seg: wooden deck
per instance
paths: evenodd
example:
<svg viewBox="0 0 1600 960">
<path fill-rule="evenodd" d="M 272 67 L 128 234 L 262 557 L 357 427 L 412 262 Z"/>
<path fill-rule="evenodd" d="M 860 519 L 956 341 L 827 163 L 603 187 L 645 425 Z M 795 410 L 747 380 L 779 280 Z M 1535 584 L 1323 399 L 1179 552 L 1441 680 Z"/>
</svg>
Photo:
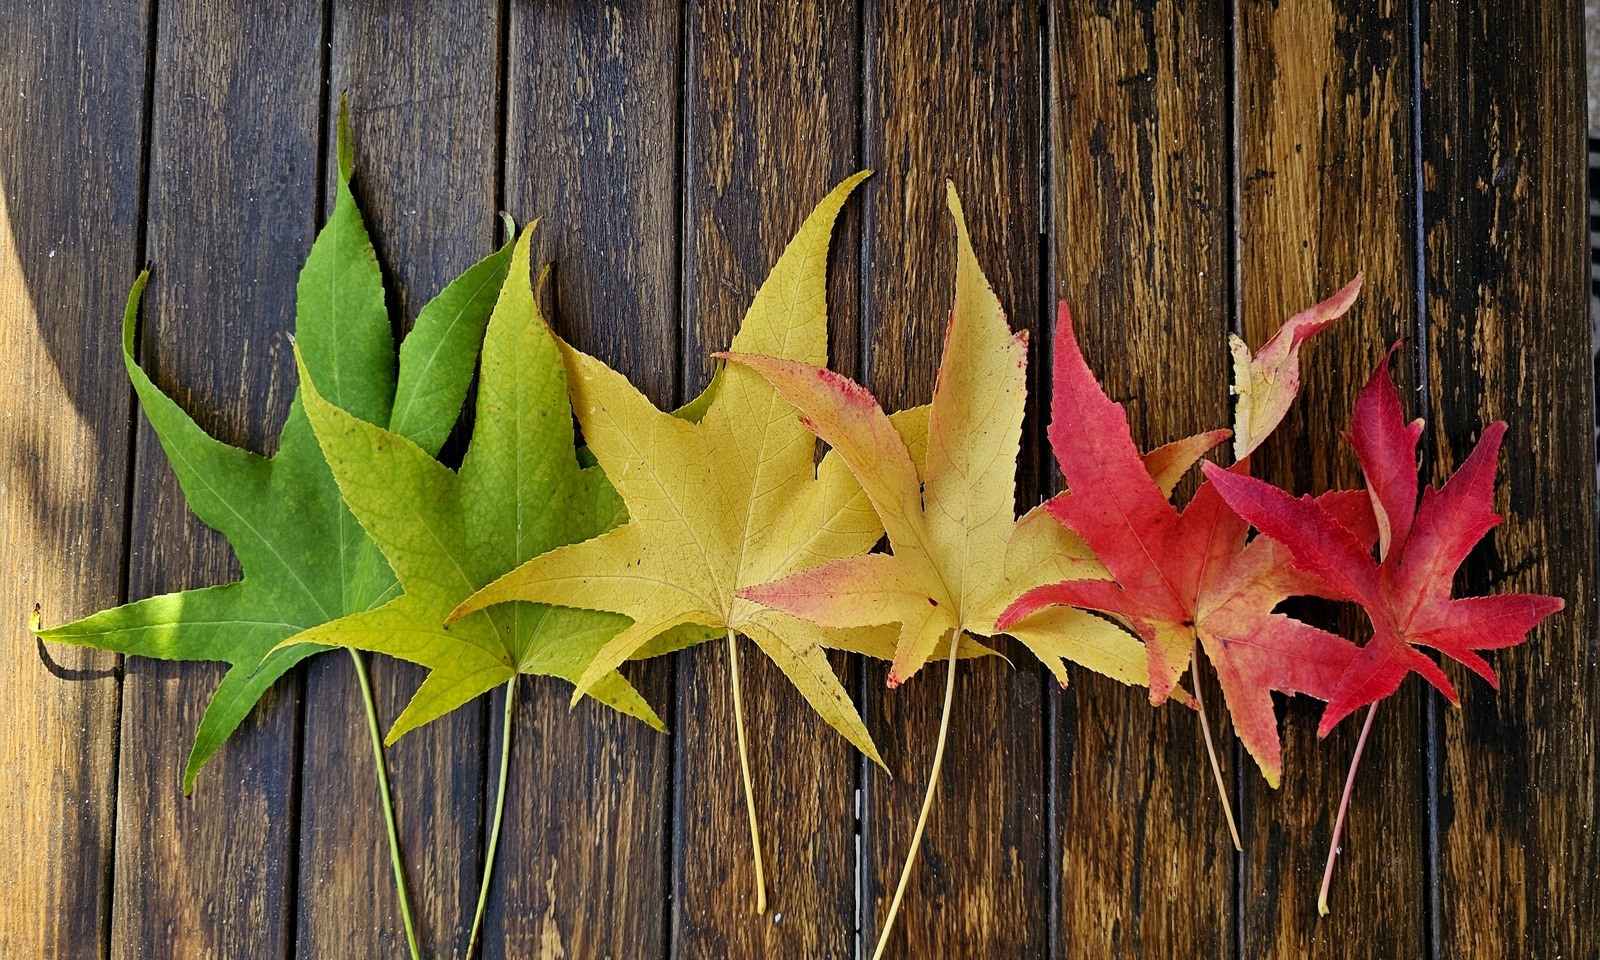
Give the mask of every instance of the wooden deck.
<svg viewBox="0 0 1600 960">
<path fill-rule="evenodd" d="M 1569 604 L 1524 647 L 1494 655 L 1501 691 L 1452 669 L 1465 701 L 1455 710 L 1413 678 L 1380 714 L 1359 783 L 1329 919 L 1317 920 L 1315 891 L 1357 722 L 1317 743 L 1312 702 L 1287 706 L 1285 785 L 1270 791 L 1229 737 L 1226 758 L 1246 843 L 1231 850 L 1192 716 L 1086 674 L 1062 692 L 1026 654 L 964 666 L 946 778 L 894 950 L 895 957 L 1600 957 L 1593 402 L 1587 295 L 1583 46 L 1578 0 L 1544 3 L 1537 15 L 1449 0 L 1048 0 L 989 8 L 860 0 L 747 3 L 290 0 L 250 3 L 0 0 L 0 612 L 0 958 L 393 958 L 404 954 L 349 658 L 324 655 L 283 681 L 184 799 L 179 776 L 200 711 L 221 670 L 35 646 L 23 624 L 35 601 L 57 623 L 121 601 L 237 576 L 228 546 L 189 515 L 161 450 L 134 405 L 117 351 L 121 303 L 140 264 L 154 264 L 140 350 L 159 383 L 223 439 L 260 449 L 275 436 L 296 384 L 288 342 L 297 269 L 332 192 L 331 110 L 348 90 L 356 132 L 357 184 L 403 319 L 496 241 L 496 210 L 541 220 L 537 255 L 556 262 L 557 326 L 667 404 L 695 393 L 783 242 L 826 188 L 859 167 L 879 171 L 846 210 L 832 273 L 835 368 L 864 379 L 891 408 L 929 398 L 952 280 L 953 240 L 938 188 L 948 176 L 962 189 L 980 254 L 1043 370 L 1052 302 L 1071 300 L 1090 357 L 1148 445 L 1228 422 L 1228 330 L 1259 343 L 1284 317 L 1366 271 L 1362 301 L 1311 349 L 1303 400 L 1262 456 L 1265 475 L 1305 491 L 1356 481 L 1353 457 L 1335 440 L 1357 388 L 1391 340 L 1406 337 L 1401 373 L 1434 478 L 1447 475 L 1489 418 L 1509 419 L 1499 504 L 1508 521 L 1468 564 L 1464 589 L 1558 592 Z M 486 958 L 853 957 L 878 928 L 908 840 L 936 731 L 940 671 L 888 696 L 882 666 L 840 659 L 896 779 L 864 765 L 760 657 L 746 662 L 772 911 L 755 917 L 725 659 L 714 645 L 634 673 L 670 724 L 667 737 L 588 705 L 569 713 L 562 684 L 525 682 Z M 430 957 L 463 949 L 493 792 L 491 701 L 410 735 L 391 752 L 407 859 Z M 389 719 L 419 681 L 418 669 L 381 659 L 373 669 Z M 1030 504 L 1055 482 L 1035 415 L 1023 465 Z"/>
</svg>

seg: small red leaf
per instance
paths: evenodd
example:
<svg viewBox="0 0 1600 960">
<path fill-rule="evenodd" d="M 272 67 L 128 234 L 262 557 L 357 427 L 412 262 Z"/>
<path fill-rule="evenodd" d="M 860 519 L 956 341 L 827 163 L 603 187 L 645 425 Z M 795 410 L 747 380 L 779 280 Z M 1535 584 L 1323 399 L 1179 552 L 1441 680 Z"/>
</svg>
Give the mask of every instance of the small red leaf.
<svg viewBox="0 0 1600 960">
<path fill-rule="evenodd" d="M 1349 664 L 1330 698 L 1318 729 L 1321 736 L 1356 709 L 1391 695 L 1408 672 L 1418 672 L 1455 703 L 1457 694 L 1439 665 L 1416 648 L 1434 648 L 1496 684 L 1495 672 L 1478 652 L 1522 643 L 1532 627 L 1564 606 L 1561 598 L 1520 594 L 1456 599 L 1451 596 L 1454 577 L 1471 550 L 1502 519 L 1493 512 L 1494 467 L 1506 424 L 1491 422 L 1471 454 L 1443 487 L 1423 490 L 1419 506 L 1416 453 L 1422 422 L 1406 423 L 1385 357 L 1358 397 L 1349 438 L 1360 460 L 1380 536 L 1380 560 L 1363 548 L 1330 503 L 1295 498 L 1273 486 L 1205 464 L 1206 476 L 1231 507 L 1268 537 L 1284 545 L 1298 568 L 1315 575 L 1364 608 L 1373 625 L 1373 636 Z"/>
</svg>

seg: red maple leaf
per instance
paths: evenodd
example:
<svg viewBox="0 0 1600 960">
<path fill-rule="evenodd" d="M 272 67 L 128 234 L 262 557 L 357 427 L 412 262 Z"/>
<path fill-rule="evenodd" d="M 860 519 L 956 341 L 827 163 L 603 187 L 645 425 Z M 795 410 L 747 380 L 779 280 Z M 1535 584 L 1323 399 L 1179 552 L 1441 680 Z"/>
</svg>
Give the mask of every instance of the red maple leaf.
<svg viewBox="0 0 1600 960">
<path fill-rule="evenodd" d="M 1379 533 L 1378 559 L 1373 558 L 1370 542 L 1351 535 L 1333 513 L 1312 497 L 1296 498 L 1271 485 L 1205 464 L 1206 476 L 1229 506 L 1264 535 L 1287 549 L 1296 567 L 1315 576 L 1366 611 L 1373 628 L 1372 637 L 1348 663 L 1330 697 L 1319 726 L 1320 737 L 1357 708 L 1370 704 L 1340 801 L 1319 898 L 1319 912 L 1326 915 L 1328 893 L 1350 795 L 1377 703 L 1394 692 L 1408 672 L 1417 671 L 1457 704 L 1456 691 L 1437 663 L 1417 648 L 1426 646 L 1449 656 L 1498 686 L 1494 671 L 1479 652 L 1524 643 L 1531 628 L 1564 606 L 1562 598 L 1522 594 L 1453 598 L 1452 587 L 1456 573 L 1473 548 L 1502 518 L 1493 511 L 1495 465 L 1506 423 L 1490 423 L 1473 451 L 1442 488 L 1427 487 L 1418 503 L 1417 447 L 1424 421 L 1406 422 L 1387 365 L 1396 343 L 1359 394 L 1348 439 L 1357 453 Z"/>
<path fill-rule="evenodd" d="M 1114 580 L 1078 580 L 1037 588 L 1021 596 L 1000 619 L 1001 628 L 1048 604 L 1064 604 L 1108 614 L 1132 627 L 1146 643 L 1152 703 L 1163 703 L 1192 662 L 1197 641 L 1214 667 L 1239 736 L 1273 786 L 1280 782 L 1282 762 L 1272 690 L 1329 698 L 1358 649 L 1351 642 L 1273 610 L 1290 595 L 1338 595 L 1313 575 L 1292 566 L 1284 546 L 1264 537 L 1247 544 L 1248 524 L 1227 507 L 1211 483 L 1203 483 L 1181 514 L 1151 478 L 1133 442 L 1124 408 L 1104 394 L 1080 351 L 1066 304 L 1061 304 L 1057 326 L 1050 439 L 1069 490 L 1046 504 L 1050 513 L 1089 545 Z M 1252 432 L 1272 429 L 1285 413 L 1298 383 L 1298 344 L 1349 308 L 1359 280 L 1325 303 L 1291 320 L 1258 356 L 1286 369 L 1280 377 L 1259 378 L 1264 392 L 1270 379 L 1282 395 L 1252 407 L 1271 410 Z M 1336 491 L 1315 501 L 1352 541 L 1371 543 L 1378 537 L 1371 510 L 1360 491 Z M 1194 457 L 1229 436 L 1225 430 L 1203 435 Z M 1226 476 L 1243 476 L 1248 460 L 1236 463 Z M 1245 449 L 1260 442 L 1259 431 Z"/>
<path fill-rule="evenodd" d="M 1230 507 L 1269 538 L 1284 545 L 1297 568 L 1315 576 L 1367 611 L 1374 635 L 1348 665 L 1331 696 L 1318 730 L 1324 736 L 1345 716 L 1394 692 L 1409 671 L 1423 675 L 1453 702 L 1459 702 L 1453 686 L 1436 663 L 1416 648 L 1430 647 L 1456 660 L 1498 686 L 1493 669 L 1478 652 L 1521 644 L 1532 627 L 1564 606 L 1561 598 L 1529 594 L 1452 598 L 1453 578 L 1472 549 L 1502 518 L 1493 511 L 1494 471 L 1505 422 L 1490 423 L 1471 454 L 1443 487 L 1425 489 L 1418 504 L 1417 447 L 1424 421 L 1405 422 L 1386 358 L 1360 393 L 1347 437 L 1357 453 L 1379 531 L 1379 559 L 1315 500 L 1294 497 L 1270 484 L 1206 465 L 1206 475 Z"/>
</svg>

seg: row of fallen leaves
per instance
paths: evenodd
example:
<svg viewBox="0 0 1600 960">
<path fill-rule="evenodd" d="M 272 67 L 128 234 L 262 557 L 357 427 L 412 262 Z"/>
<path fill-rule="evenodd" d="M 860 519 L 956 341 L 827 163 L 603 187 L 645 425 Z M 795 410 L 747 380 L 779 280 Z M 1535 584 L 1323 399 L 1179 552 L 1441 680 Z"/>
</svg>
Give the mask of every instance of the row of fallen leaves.
<svg viewBox="0 0 1600 960">
<path fill-rule="evenodd" d="M 1298 498 L 1250 476 L 1249 458 L 1284 417 L 1298 392 L 1301 346 L 1352 307 L 1362 279 L 1288 321 L 1255 355 L 1234 337 L 1235 425 L 1139 453 L 1122 406 L 1106 396 L 1081 353 L 1065 303 L 1056 322 L 1049 436 L 1067 489 L 1016 519 L 1015 478 L 1026 396 L 1027 332 L 1013 333 L 974 252 L 953 187 L 948 194 L 958 241 L 954 302 L 932 404 L 888 416 L 867 389 L 827 369 L 826 264 L 833 221 L 864 173 L 839 184 L 812 212 L 762 285 L 705 393 L 681 410 L 661 412 L 618 372 L 558 339 L 543 317 L 529 267 L 529 231 L 467 271 L 421 311 L 396 360 L 380 268 L 352 193 L 348 126 L 340 115 L 337 202 L 301 273 L 296 321 L 297 395 L 271 458 L 213 440 L 145 375 L 133 353 L 142 274 L 131 292 L 122 330 L 126 369 L 195 515 L 229 539 L 244 572 L 241 581 L 138 601 L 38 632 L 43 639 L 165 659 L 225 661 L 231 665 L 205 711 L 184 775 L 184 790 L 277 678 L 305 657 L 334 647 L 382 653 L 424 665 L 430 673 L 388 732 L 387 742 L 458 707 L 523 674 L 563 677 L 585 694 L 660 729 L 659 718 L 617 667 L 726 637 L 742 761 L 746 758 L 736 636 L 747 637 L 782 670 L 816 712 L 875 763 L 880 753 L 824 651 L 847 650 L 892 661 L 891 689 L 942 653 L 951 663 L 930 784 L 877 951 L 887 942 L 925 825 L 942 759 L 958 658 L 992 654 L 984 641 L 1004 633 L 1023 643 L 1066 685 L 1067 661 L 1201 710 L 1198 648 L 1213 667 L 1236 732 L 1271 785 L 1283 769 L 1272 691 L 1326 700 L 1319 735 L 1362 706 L 1375 706 L 1415 670 L 1455 701 L 1449 680 L 1419 646 L 1439 651 L 1495 682 L 1479 651 L 1517 644 L 1562 601 L 1539 595 L 1452 598 L 1452 579 L 1471 549 L 1500 520 L 1492 511 L 1495 460 L 1505 424 L 1493 423 L 1448 484 L 1418 493 L 1416 450 L 1423 422 L 1406 422 L 1385 360 L 1359 395 L 1349 432 L 1367 487 Z M 1355 602 L 1367 613 L 1373 632 L 1361 645 L 1277 611 L 1294 595 Z M 463 405 L 482 347 L 474 427 L 459 471 L 435 459 Z M 760 912 L 766 905 L 748 762 L 744 763 Z M 1170 501 L 1175 486 L 1199 462 L 1205 477 L 1182 511 Z M 1202 459 L 1231 436 L 1235 461 L 1229 468 Z M 831 449 L 817 462 L 813 434 Z"/>
</svg>

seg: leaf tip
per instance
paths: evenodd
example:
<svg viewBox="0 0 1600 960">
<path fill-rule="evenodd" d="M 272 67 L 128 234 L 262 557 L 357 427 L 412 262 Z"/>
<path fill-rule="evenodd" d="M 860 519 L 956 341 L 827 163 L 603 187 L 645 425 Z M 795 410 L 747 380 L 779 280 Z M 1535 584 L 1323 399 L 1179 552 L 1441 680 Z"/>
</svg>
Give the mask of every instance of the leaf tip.
<svg viewBox="0 0 1600 960">
<path fill-rule="evenodd" d="M 336 124 L 336 150 L 340 179 L 348 182 L 353 172 L 353 149 L 348 104 L 348 91 L 341 91 L 338 116 Z"/>
<path fill-rule="evenodd" d="M 42 615 L 41 604 L 36 602 L 28 619 L 28 629 L 36 635 L 40 633 L 42 629 Z"/>
<path fill-rule="evenodd" d="M 834 191 L 842 190 L 846 195 L 865 180 L 875 175 L 875 168 L 864 168 L 849 176 L 835 186 Z"/>
</svg>

